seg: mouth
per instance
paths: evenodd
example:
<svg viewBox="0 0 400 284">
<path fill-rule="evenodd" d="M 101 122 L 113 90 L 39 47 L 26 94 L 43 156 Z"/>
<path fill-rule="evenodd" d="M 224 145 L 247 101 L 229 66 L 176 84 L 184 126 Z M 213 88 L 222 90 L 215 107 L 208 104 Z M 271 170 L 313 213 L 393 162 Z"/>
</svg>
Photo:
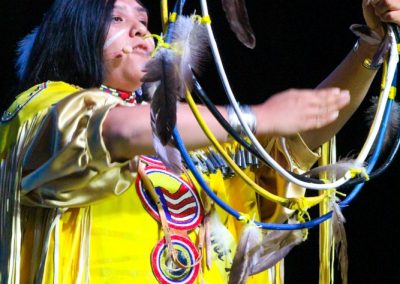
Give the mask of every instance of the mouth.
<svg viewBox="0 0 400 284">
<path fill-rule="evenodd" d="M 126 54 L 130 54 L 132 53 L 145 56 L 150 56 L 150 54 L 149 50 L 147 46 L 143 44 L 138 44 L 138 45 L 131 47 L 132 46 L 127 46 L 123 47 L 122 51 Z"/>
</svg>

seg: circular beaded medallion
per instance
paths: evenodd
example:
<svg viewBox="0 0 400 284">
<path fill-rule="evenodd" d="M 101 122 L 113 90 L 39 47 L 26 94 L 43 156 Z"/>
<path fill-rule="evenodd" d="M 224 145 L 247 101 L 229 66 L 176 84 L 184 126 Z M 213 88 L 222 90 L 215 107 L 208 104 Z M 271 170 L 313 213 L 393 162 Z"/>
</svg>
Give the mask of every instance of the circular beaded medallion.
<svg viewBox="0 0 400 284">
<path fill-rule="evenodd" d="M 197 277 L 199 272 L 200 264 L 195 262 L 199 256 L 199 252 L 190 239 L 179 235 L 171 235 L 172 246 L 176 249 L 179 262 L 186 267 L 181 267 L 175 263 L 168 255 L 168 247 L 165 238 L 161 239 L 156 245 L 151 254 L 151 264 L 153 272 L 158 281 L 163 284 L 177 283 L 184 284 L 189 284 L 194 282 Z"/>
</svg>

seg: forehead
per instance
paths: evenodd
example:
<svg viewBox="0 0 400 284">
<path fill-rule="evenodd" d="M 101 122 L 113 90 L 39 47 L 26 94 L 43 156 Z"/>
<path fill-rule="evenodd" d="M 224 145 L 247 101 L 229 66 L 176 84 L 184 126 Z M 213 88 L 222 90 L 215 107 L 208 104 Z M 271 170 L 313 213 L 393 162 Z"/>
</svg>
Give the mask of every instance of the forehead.
<svg viewBox="0 0 400 284">
<path fill-rule="evenodd" d="M 143 7 L 140 3 L 134 0 L 116 0 L 114 4 L 114 10 L 117 11 L 121 11 L 131 13 L 147 14 L 147 9 Z"/>
</svg>

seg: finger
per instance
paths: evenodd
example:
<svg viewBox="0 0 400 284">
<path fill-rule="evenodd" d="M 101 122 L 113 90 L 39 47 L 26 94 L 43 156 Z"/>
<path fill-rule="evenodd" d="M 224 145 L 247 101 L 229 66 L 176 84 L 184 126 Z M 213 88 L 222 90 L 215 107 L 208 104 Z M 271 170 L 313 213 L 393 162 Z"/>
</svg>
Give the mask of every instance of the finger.
<svg viewBox="0 0 400 284">
<path fill-rule="evenodd" d="M 319 116 L 319 120 L 321 125 L 321 127 L 325 126 L 331 123 L 336 120 L 339 116 L 339 111 L 332 111 L 334 112 L 330 112 L 323 115 Z"/>
<path fill-rule="evenodd" d="M 395 10 L 397 11 L 390 11 L 386 13 L 385 13 L 381 16 L 381 20 L 385 22 L 389 22 L 394 23 L 398 25 L 400 25 L 400 10 Z"/>
<path fill-rule="evenodd" d="M 327 104 L 333 104 L 343 99 L 343 95 L 341 90 L 338 88 L 330 88 L 326 89 L 320 90 L 322 91 L 318 93 L 317 96 L 319 99 L 319 103 L 324 105 Z"/>
<path fill-rule="evenodd" d="M 332 114 L 328 115 L 324 114 L 313 113 L 309 112 L 310 113 L 305 114 L 302 120 L 301 128 L 304 131 L 321 128 L 327 124 L 332 121 L 333 118 L 331 118 Z"/>
<path fill-rule="evenodd" d="M 383 31 L 381 31 L 382 27 L 381 26 L 381 21 L 377 15 L 376 16 L 374 5 L 373 5 L 371 0 L 365 0 L 363 3 L 362 8 L 363 6 L 363 13 L 366 24 L 373 30 L 378 32 L 379 34 L 383 34 Z"/>
<path fill-rule="evenodd" d="M 319 98 L 324 99 L 328 96 L 335 95 L 339 95 L 341 90 L 340 89 L 340 88 L 333 87 L 331 88 L 327 88 L 315 90 L 317 91 L 316 94 Z"/>
<path fill-rule="evenodd" d="M 303 127 L 303 131 L 314 129 L 318 129 L 324 127 L 333 122 L 339 117 L 339 111 L 336 111 L 332 112 L 326 113 L 322 115 L 318 115 L 308 116 L 308 117 L 304 122 Z"/>
<path fill-rule="evenodd" d="M 375 4 L 373 4 L 374 9 L 375 7 L 375 12 L 378 16 L 382 16 L 387 13 L 389 12 L 398 10 L 400 7 L 400 1 L 396 0 L 397 1 L 391 1 L 387 0 L 385 1 L 381 1 Z"/>
<path fill-rule="evenodd" d="M 330 90 L 332 91 L 328 91 L 324 93 L 320 94 L 319 99 L 320 97 L 319 107 L 317 108 L 319 108 L 321 112 L 326 113 L 332 111 L 340 110 L 350 102 L 350 96 L 349 91 L 345 90 L 335 89 Z"/>
<path fill-rule="evenodd" d="M 309 91 L 303 95 L 303 102 L 305 102 L 308 106 L 317 108 L 321 108 L 321 106 L 323 106 L 333 100 L 333 97 L 337 96 L 340 92 L 340 88 L 327 88 L 323 89 L 318 89 Z"/>
<path fill-rule="evenodd" d="M 382 2 L 376 2 L 378 3 L 373 3 L 371 4 L 374 9 L 374 13 L 378 16 L 379 16 L 384 12 L 387 10 L 386 4 Z"/>
<path fill-rule="evenodd" d="M 349 104 L 350 100 L 350 94 L 348 90 L 342 90 L 338 95 L 334 95 L 332 99 L 331 105 L 333 110 L 339 110 Z"/>
<path fill-rule="evenodd" d="M 384 3 L 385 3 L 387 7 L 391 10 L 395 10 L 400 9 L 400 1 L 396 0 L 380 0 Z"/>
<path fill-rule="evenodd" d="M 296 99 L 295 102 L 298 108 L 302 109 L 305 113 L 312 111 L 315 113 L 317 112 L 319 107 L 321 104 L 321 100 L 317 95 L 317 91 L 315 90 L 298 90 L 296 95 Z"/>
<path fill-rule="evenodd" d="M 318 114 L 312 114 L 314 115 L 309 114 L 304 117 L 301 127 L 303 132 L 304 131 L 305 131 L 313 129 L 317 129 L 321 127 L 320 124 L 320 118 Z"/>
</svg>

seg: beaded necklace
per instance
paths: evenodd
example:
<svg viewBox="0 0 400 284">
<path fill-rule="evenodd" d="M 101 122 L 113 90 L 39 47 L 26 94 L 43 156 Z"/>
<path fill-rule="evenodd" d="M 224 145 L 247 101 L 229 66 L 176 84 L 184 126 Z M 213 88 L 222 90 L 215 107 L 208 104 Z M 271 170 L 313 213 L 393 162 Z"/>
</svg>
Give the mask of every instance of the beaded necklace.
<svg viewBox="0 0 400 284">
<path fill-rule="evenodd" d="M 123 91 L 112 88 L 105 85 L 100 85 L 100 90 L 104 92 L 120 98 L 126 102 L 128 103 L 135 104 L 139 104 L 143 101 L 142 92 L 141 88 L 137 89 L 136 91 L 132 92 Z"/>
</svg>

